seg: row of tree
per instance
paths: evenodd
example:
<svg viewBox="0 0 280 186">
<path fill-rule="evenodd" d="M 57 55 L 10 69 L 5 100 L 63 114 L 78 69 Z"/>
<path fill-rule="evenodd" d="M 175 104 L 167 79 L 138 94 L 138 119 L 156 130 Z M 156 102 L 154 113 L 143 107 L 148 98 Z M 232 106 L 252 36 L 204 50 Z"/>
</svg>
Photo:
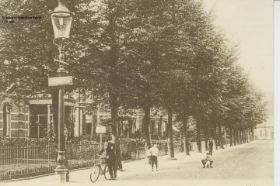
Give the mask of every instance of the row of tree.
<svg viewBox="0 0 280 186">
<path fill-rule="evenodd" d="M 182 123 L 181 130 L 185 137 L 185 148 L 188 154 L 188 121 L 190 117 L 194 118 L 196 126 L 198 148 L 201 152 L 201 132 L 206 139 L 222 135 L 222 127 L 229 129 L 231 137 L 231 145 L 242 140 L 246 141 L 247 134 L 259 123 L 263 122 L 265 118 L 265 104 L 261 95 L 251 87 L 246 76 L 238 64 L 236 47 L 232 47 L 222 34 L 216 31 L 211 15 L 203 10 L 203 6 L 200 1 L 192 0 L 74 0 L 64 2 L 69 9 L 75 13 L 71 36 L 64 49 L 65 59 L 70 64 L 66 68 L 75 78 L 76 82 L 74 86 L 68 89 L 69 93 L 77 88 L 86 95 L 91 96 L 94 101 L 93 107 L 101 103 L 110 104 L 113 133 L 118 141 L 119 109 L 140 109 L 144 110 L 143 132 L 147 147 L 151 146 L 149 126 L 151 109 L 157 109 L 164 110 L 168 116 L 168 137 L 170 145 L 170 156 L 174 157 L 172 128 L 175 118 Z M 12 0 L 2 0 L 0 4 L 0 8 L 4 15 L 42 15 L 42 20 L 17 20 L 13 23 L 2 24 L 0 31 L 0 41 L 1 45 L 0 54 L 1 81 L 0 88 L 4 91 L 12 82 L 18 84 L 14 92 L 18 97 L 34 95 L 40 93 L 52 93 L 54 109 L 57 102 L 57 91 L 49 89 L 47 85 L 47 77 L 56 75 L 57 63 L 53 61 L 58 51 L 52 44 L 53 35 L 49 12 L 57 5 L 55 1 L 33 0 L 20 1 Z M 217 128 L 220 134 L 215 134 Z"/>
</svg>

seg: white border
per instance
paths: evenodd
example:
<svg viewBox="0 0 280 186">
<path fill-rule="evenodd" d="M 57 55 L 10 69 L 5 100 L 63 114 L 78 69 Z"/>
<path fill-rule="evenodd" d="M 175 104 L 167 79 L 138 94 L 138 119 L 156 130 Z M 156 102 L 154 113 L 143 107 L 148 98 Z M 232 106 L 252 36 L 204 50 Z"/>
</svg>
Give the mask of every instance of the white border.
<svg viewBox="0 0 280 186">
<path fill-rule="evenodd" d="M 275 78 L 274 83 L 274 119 L 275 117 L 274 126 L 274 137 L 274 167 L 274 184 L 275 186 L 279 186 L 280 184 L 280 179 L 279 175 L 280 171 L 279 165 L 280 147 L 279 149 L 280 141 L 280 132 L 278 122 L 279 124 L 280 118 L 280 113 L 279 115 L 280 109 L 280 84 L 279 86 L 280 80 L 280 70 L 279 72 L 280 66 L 280 1 L 275 0 L 274 3 L 274 74 Z"/>
</svg>

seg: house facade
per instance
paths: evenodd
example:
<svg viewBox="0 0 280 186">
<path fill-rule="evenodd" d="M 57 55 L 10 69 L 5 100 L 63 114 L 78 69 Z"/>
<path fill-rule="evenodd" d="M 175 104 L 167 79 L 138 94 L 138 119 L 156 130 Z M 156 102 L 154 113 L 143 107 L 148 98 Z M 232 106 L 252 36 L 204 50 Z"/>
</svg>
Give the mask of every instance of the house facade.
<svg viewBox="0 0 280 186">
<path fill-rule="evenodd" d="M 54 129 L 53 120 L 53 114 L 52 101 L 50 96 L 37 96 L 39 97 L 17 101 L 10 99 L 4 99 L 0 100 L 0 138 L 45 138 L 50 130 Z M 78 137 L 85 135 L 95 135 L 95 128 L 99 125 L 107 126 L 107 132 L 110 132 L 111 128 L 111 115 L 109 109 L 99 108 L 90 112 L 86 111 L 86 102 L 81 102 L 81 99 L 77 99 L 65 97 L 64 104 L 65 102 L 65 126 L 70 133 L 69 136 Z M 141 110 L 133 110 L 128 113 L 123 112 L 119 117 L 120 122 L 119 131 L 120 137 L 134 138 L 142 136 L 142 125 L 144 114 Z M 150 129 L 151 137 L 155 139 L 162 139 L 166 134 L 167 116 L 162 114 L 161 112 L 155 113 L 151 110 Z"/>
<path fill-rule="evenodd" d="M 135 109 L 126 113 L 119 114 L 119 136 L 123 138 L 137 138 L 142 136 L 142 125 L 144 117 L 144 113 L 140 110 Z M 101 126 L 105 126 L 107 128 L 107 132 L 111 132 L 111 114 L 109 109 L 104 109 L 100 108 L 98 109 L 97 109 L 93 112 L 85 115 L 85 119 L 84 134 L 91 135 L 96 132 L 95 131 L 95 127 L 101 125 Z M 164 137 L 166 133 L 167 120 L 167 116 L 164 116 L 160 114 L 155 115 L 152 111 L 151 113 L 150 124 L 150 133 L 152 138 L 155 139 L 160 139 Z"/>
<path fill-rule="evenodd" d="M 265 123 L 261 124 L 256 126 L 254 134 L 255 134 L 255 139 L 260 140 L 272 140 L 274 137 L 274 127 Z"/>
<path fill-rule="evenodd" d="M 39 98 L 34 98 L 17 101 L 11 99 L 7 99 L 0 100 L 0 137 L 9 138 L 42 138 L 46 137 L 49 130 L 54 127 L 53 125 L 52 102 L 50 97 L 37 97 Z M 77 106 L 76 107 L 74 99 L 65 99 L 65 123 L 69 125 L 73 125 L 73 131 L 79 131 L 78 127 L 82 128 L 83 118 L 82 116 L 84 111 Z M 79 137 L 79 133 L 74 132 L 75 135 Z M 77 118 L 80 114 L 80 120 Z M 82 130 L 80 132 L 82 135 Z"/>
</svg>

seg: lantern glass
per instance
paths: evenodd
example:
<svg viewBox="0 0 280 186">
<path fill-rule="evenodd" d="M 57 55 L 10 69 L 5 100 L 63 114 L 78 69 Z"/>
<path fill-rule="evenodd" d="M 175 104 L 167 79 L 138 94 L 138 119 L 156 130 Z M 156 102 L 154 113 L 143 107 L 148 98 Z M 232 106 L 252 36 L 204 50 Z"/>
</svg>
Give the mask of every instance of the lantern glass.
<svg viewBox="0 0 280 186">
<path fill-rule="evenodd" d="M 54 35 L 55 39 L 62 38 L 69 38 L 72 21 L 72 16 L 70 12 L 65 6 L 60 3 L 56 9 L 55 7 L 55 9 L 51 16 L 52 26 L 53 24 Z"/>
</svg>

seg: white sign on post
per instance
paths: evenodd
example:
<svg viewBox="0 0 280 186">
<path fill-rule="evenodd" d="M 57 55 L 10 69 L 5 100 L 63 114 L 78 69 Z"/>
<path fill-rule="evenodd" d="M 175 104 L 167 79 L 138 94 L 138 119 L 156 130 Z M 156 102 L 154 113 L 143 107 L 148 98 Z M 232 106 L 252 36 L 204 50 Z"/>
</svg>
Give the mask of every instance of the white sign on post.
<svg viewBox="0 0 280 186">
<path fill-rule="evenodd" d="M 48 80 L 48 85 L 51 86 L 60 86 L 69 85 L 73 85 L 73 80 L 72 76 L 65 76 L 61 77 L 49 77 Z"/>
<path fill-rule="evenodd" d="M 96 126 L 96 133 L 99 134 L 105 134 L 106 132 L 106 127 L 101 125 L 97 125 L 99 126 Z"/>
</svg>

